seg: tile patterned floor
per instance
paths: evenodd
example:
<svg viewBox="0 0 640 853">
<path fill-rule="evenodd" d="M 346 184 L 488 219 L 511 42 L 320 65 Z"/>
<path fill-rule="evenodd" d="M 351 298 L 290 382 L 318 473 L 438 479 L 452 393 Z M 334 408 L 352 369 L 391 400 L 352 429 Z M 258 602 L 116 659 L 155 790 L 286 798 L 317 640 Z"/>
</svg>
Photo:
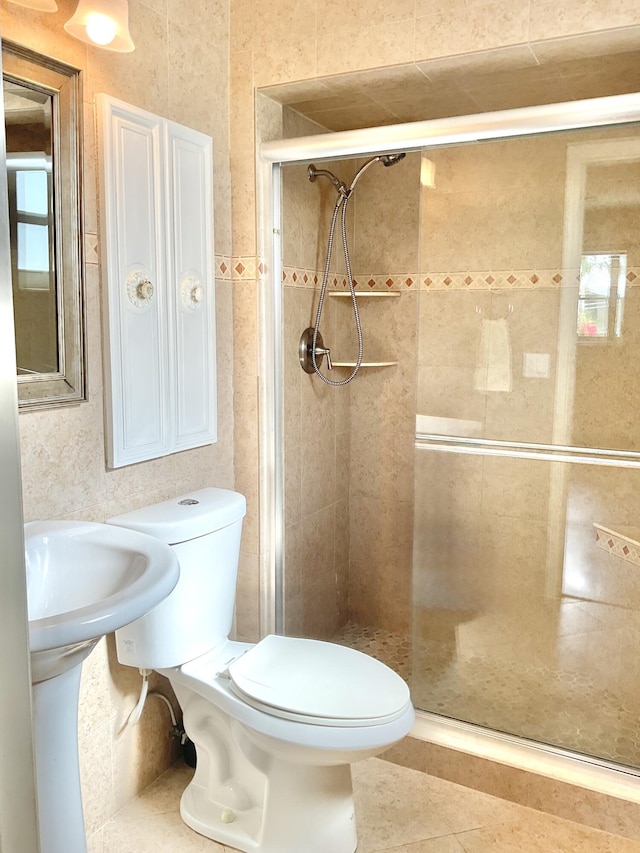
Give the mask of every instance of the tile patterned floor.
<svg viewBox="0 0 640 853">
<path fill-rule="evenodd" d="M 359 844 L 357 853 L 494 853 L 640 853 L 640 843 L 595 830 L 490 796 L 378 759 L 370 759 L 354 766 L 353 772 Z M 206 839 L 187 828 L 179 818 L 179 797 L 192 772 L 181 763 L 174 766 L 89 840 L 89 853 L 234 853 L 231 849 Z"/>
<path fill-rule="evenodd" d="M 332 637 L 332 641 L 367 653 L 381 661 L 401 675 L 406 681 L 410 683 L 410 655 L 411 649 L 410 638 L 402 635 L 379 629 L 354 623 L 348 623 L 338 634 Z"/>
<path fill-rule="evenodd" d="M 551 655 L 536 655 L 536 651 L 518 651 L 523 641 L 517 625 L 504 625 L 504 635 L 511 640 L 500 642 L 496 625 L 484 624 L 485 647 L 478 641 L 471 651 L 457 648 L 455 636 L 447 641 L 424 637 L 412 654 L 409 637 L 349 622 L 332 641 L 364 651 L 396 670 L 410 685 L 414 704 L 420 708 L 496 730 L 635 767 L 640 767 L 640 716 L 637 699 L 626 697 L 606 687 L 607 678 L 591 669 L 596 654 L 588 655 L 585 672 L 558 666 L 553 645 Z M 598 648 L 611 669 L 619 654 L 619 636 L 606 633 L 598 639 Z"/>
</svg>

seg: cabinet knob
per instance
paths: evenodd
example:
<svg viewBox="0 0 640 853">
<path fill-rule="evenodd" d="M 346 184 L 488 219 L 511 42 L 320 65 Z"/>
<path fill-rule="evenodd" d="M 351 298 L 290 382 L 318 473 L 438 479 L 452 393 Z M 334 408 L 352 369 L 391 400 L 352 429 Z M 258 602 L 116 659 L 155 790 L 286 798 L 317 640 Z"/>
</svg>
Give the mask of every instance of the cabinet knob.
<svg viewBox="0 0 640 853">
<path fill-rule="evenodd" d="M 143 281 L 139 282 L 136 288 L 136 296 L 140 299 L 146 301 L 150 300 L 154 293 L 154 288 L 152 284 L 148 279 Z"/>
<path fill-rule="evenodd" d="M 141 270 L 136 270 L 131 272 L 128 276 L 125 287 L 126 292 L 129 302 L 134 306 L 136 310 L 144 312 L 151 309 L 155 292 L 154 286 L 149 279 L 147 271 Z"/>
<path fill-rule="evenodd" d="M 205 286 L 196 275 L 187 275 L 182 281 L 180 285 L 180 298 L 185 309 L 189 311 L 199 311 L 206 298 L 206 291 Z"/>
</svg>

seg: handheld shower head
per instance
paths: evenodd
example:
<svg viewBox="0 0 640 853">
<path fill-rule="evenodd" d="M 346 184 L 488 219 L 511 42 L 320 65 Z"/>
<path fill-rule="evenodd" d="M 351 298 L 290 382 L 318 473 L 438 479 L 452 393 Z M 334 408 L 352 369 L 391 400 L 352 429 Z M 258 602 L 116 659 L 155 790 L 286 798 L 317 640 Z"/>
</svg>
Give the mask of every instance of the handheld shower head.
<svg viewBox="0 0 640 853">
<path fill-rule="evenodd" d="M 348 199 L 361 175 L 375 162 L 380 162 L 386 167 L 394 165 L 407 156 L 405 152 L 400 152 L 392 154 L 375 155 L 368 159 L 360 168 L 354 176 L 351 183 L 348 187 L 331 172 L 329 170 L 319 169 L 313 164 L 309 165 L 307 171 L 308 178 L 310 182 L 314 182 L 319 177 L 325 177 L 329 179 L 340 195 L 341 199 Z"/>
</svg>

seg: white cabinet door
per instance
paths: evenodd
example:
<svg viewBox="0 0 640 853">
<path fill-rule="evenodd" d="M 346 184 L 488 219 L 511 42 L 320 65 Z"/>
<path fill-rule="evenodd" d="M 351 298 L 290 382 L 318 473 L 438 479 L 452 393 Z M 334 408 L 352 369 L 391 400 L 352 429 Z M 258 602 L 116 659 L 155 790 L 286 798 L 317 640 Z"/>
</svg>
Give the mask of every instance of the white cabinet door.
<svg viewBox="0 0 640 853">
<path fill-rule="evenodd" d="M 167 128 L 166 142 L 168 167 L 168 236 L 169 260 L 168 279 L 171 291 L 173 324 L 171 352 L 174 358 L 175 392 L 174 428 L 176 450 L 216 441 L 216 410 L 215 361 L 215 290 L 212 207 L 210 203 L 212 178 L 212 143 L 209 137 L 170 122 Z"/>
<path fill-rule="evenodd" d="M 107 460 L 110 467 L 118 467 L 216 441 L 215 287 L 213 245 L 212 143 L 211 138 L 101 94 L 98 103 L 101 162 L 101 222 L 103 279 L 106 317 L 106 350 Z"/>
</svg>

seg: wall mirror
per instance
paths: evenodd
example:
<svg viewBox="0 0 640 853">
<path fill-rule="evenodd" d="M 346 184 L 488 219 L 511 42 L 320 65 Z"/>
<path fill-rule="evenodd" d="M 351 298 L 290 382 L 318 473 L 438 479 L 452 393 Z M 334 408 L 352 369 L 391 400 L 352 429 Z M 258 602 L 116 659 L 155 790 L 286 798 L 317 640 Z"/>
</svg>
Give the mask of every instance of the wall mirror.
<svg viewBox="0 0 640 853">
<path fill-rule="evenodd" d="M 76 69 L 12 43 L 2 42 L 3 78 L 11 248 L 11 264 L 18 376 L 19 407 L 26 409 L 69 404 L 85 399 L 84 311 L 81 155 L 81 104 L 80 72 Z"/>
</svg>

